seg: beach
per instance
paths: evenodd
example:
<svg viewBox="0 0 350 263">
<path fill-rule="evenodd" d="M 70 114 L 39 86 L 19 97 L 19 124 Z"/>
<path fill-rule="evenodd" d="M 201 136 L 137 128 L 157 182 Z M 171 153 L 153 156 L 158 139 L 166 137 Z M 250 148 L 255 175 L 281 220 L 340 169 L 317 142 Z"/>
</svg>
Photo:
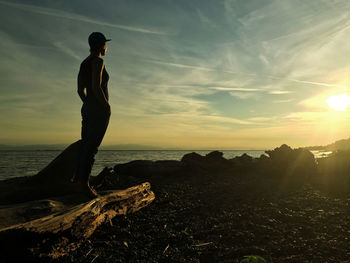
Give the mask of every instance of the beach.
<svg viewBox="0 0 350 263">
<path fill-rule="evenodd" d="M 103 226 L 96 231 L 93 236 L 71 255 L 59 262 L 115 262 L 239 262 L 247 255 L 259 255 L 269 262 L 291 263 L 298 262 L 349 262 L 350 256 L 348 246 L 350 237 L 349 206 L 349 197 L 334 197 L 309 184 L 281 188 L 278 181 L 262 177 L 256 174 L 220 174 L 206 177 L 199 173 L 196 177 L 174 178 L 153 182 L 152 188 L 157 198 L 151 205 L 134 214 L 114 218 L 111 223 Z"/>
<path fill-rule="evenodd" d="M 350 195 L 347 163 L 349 158 L 349 152 L 340 152 L 321 159 L 316 159 L 310 151 L 303 149 L 293 149 L 285 144 L 259 157 L 252 157 L 246 154 L 227 159 L 222 152 L 216 151 L 203 155 L 194 152 L 185 154 L 180 160 L 138 160 L 117 164 L 103 175 L 92 179 L 98 192 L 112 191 L 116 189 L 128 189 L 149 181 L 152 192 L 146 205 L 128 213 L 128 209 L 133 209 L 132 203 L 121 213 L 97 226 L 87 238 L 77 238 L 70 234 L 69 229 L 56 233 L 34 233 L 31 229 L 19 228 L 15 232 L 0 230 L 0 238 L 9 240 L 2 255 L 6 261 L 23 257 L 28 262 L 226 262 L 241 262 L 247 256 L 253 255 L 258 256 L 265 262 L 347 262 L 350 258 L 348 244 L 350 237 L 348 216 Z M 45 182 L 45 178 L 54 174 L 52 168 L 57 166 L 57 159 L 33 179 Z M 24 232 L 26 237 L 34 235 L 35 240 L 16 242 L 16 234 L 20 239 Z M 79 232 L 90 225 L 82 217 Z M 59 172 L 53 180 L 62 180 Z M 49 195 L 49 193 L 38 193 L 38 196 Z M 19 179 L 8 181 L 15 184 Z M 60 195 L 68 195 L 67 190 Z M 63 210 L 57 215 L 65 215 Z M 72 148 L 66 150 L 72 154 Z M 22 198 L 27 198 L 22 192 Z"/>
</svg>

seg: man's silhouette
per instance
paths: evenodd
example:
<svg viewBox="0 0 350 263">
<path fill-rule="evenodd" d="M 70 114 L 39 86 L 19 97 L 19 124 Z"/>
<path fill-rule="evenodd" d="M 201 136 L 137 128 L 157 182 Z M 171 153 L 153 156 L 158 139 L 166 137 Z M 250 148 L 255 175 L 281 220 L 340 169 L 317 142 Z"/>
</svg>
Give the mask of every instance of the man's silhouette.
<svg viewBox="0 0 350 263">
<path fill-rule="evenodd" d="M 81 63 L 78 78 L 78 93 L 83 103 L 81 110 L 82 119 L 81 142 L 78 154 L 78 163 L 76 173 L 73 180 L 76 184 L 77 191 L 84 193 L 91 197 L 96 197 L 97 193 L 89 184 L 89 179 L 94 161 L 94 157 L 97 152 L 106 131 L 111 113 L 111 109 L 108 100 L 109 99 L 107 87 L 109 76 L 104 66 L 104 62 L 102 58 L 106 53 L 107 47 L 106 42 L 111 40 L 106 38 L 101 32 L 93 32 L 88 39 L 90 50 L 90 55 Z"/>
</svg>

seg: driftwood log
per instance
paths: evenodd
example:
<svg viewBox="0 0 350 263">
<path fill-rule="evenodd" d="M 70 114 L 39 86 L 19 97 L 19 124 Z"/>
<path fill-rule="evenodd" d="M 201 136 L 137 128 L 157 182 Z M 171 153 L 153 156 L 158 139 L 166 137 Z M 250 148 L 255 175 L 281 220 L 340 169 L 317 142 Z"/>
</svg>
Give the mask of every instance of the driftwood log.
<svg viewBox="0 0 350 263">
<path fill-rule="evenodd" d="M 15 253 L 21 253 L 23 257 L 29 257 L 34 256 L 56 258 L 67 254 L 78 247 L 82 241 L 90 236 L 99 225 L 108 222 L 117 215 L 123 215 L 137 211 L 146 206 L 154 200 L 154 195 L 150 188 L 150 183 L 145 183 L 123 190 L 104 191 L 99 197 L 87 202 L 76 204 L 77 200 L 82 200 L 78 195 L 71 195 L 49 200 L 44 200 L 22 204 L 18 204 L 13 207 L 0 207 L 1 218 L 0 241 L 4 250 L 0 257 L 6 256 L 9 252 L 12 258 Z M 22 214 L 27 212 L 31 212 L 31 216 L 39 215 L 39 218 L 22 223 L 18 223 L 21 219 L 25 220 Z M 18 224 L 10 225 L 9 219 L 3 220 L 6 216 L 13 219 Z M 40 217 L 46 210 L 55 211 L 51 214 Z"/>
<path fill-rule="evenodd" d="M 118 184 L 112 189 L 109 183 L 108 188 L 112 190 L 99 192 L 99 197 L 92 200 L 81 194 L 74 193 L 70 180 L 74 174 L 75 166 L 75 158 L 79 143 L 78 141 L 67 148 L 45 168 L 35 176 L 18 178 L 0 182 L 0 239 L 1 246 L 0 253 L 0 262 L 14 262 L 18 259 L 26 259 L 26 262 L 30 262 L 34 259 L 53 259 L 65 255 L 79 247 L 82 241 L 90 236 L 98 226 L 104 223 L 111 223 L 111 219 L 117 215 L 122 215 L 135 212 L 151 203 L 155 197 L 148 182 L 143 183 L 123 190 L 118 190 Z M 104 169 L 95 179 L 96 183 L 103 184 L 105 177 L 114 177 L 115 173 L 108 169 Z"/>
</svg>

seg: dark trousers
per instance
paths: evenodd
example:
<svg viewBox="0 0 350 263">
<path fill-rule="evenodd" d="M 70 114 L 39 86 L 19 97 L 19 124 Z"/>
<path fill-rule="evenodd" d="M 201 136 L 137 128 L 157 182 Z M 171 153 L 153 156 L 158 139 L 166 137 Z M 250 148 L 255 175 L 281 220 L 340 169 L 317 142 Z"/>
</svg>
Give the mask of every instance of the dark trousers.
<svg viewBox="0 0 350 263">
<path fill-rule="evenodd" d="M 81 110 L 82 120 L 81 141 L 78 153 L 77 168 L 75 176 L 74 181 L 88 182 L 91 171 L 95 160 L 94 157 L 97 152 L 100 145 L 105 134 L 109 121 L 109 115 L 104 112 L 98 105 L 84 103 Z"/>
</svg>

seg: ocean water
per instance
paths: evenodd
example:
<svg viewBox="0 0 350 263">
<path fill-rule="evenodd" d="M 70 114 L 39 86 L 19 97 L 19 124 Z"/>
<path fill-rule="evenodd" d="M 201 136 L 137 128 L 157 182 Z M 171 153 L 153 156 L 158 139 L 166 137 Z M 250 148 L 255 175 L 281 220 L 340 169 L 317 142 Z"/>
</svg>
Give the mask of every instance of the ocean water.
<svg viewBox="0 0 350 263">
<path fill-rule="evenodd" d="M 15 177 L 28 176 L 36 174 L 52 161 L 57 156 L 62 152 L 59 150 L 24 150 L 20 151 L 14 150 L 8 151 L 0 151 L 0 180 L 2 180 Z M 186 154 L 192 152 L 196 152 L 202 155 L 212 152 L 208 150 L 190 150 L 186 151 L 180 150 L 141 150 L 134 151 L 128 150 L 129 151 L 113 150 L 101 150 L 96 154 L 95 163 L 92 171 L 92 175 L 97 175 L 105 166 L 112 167 L 117 164 L 129 162 L 133 160 L 179 160 Z M 244 152 L 253 157 L 258 157 L 265 152 L 262 150 L 247 151 L 229 150 L 223 150 L 224 157 L 228 159 L 242 155 Z"/>
</svg>

